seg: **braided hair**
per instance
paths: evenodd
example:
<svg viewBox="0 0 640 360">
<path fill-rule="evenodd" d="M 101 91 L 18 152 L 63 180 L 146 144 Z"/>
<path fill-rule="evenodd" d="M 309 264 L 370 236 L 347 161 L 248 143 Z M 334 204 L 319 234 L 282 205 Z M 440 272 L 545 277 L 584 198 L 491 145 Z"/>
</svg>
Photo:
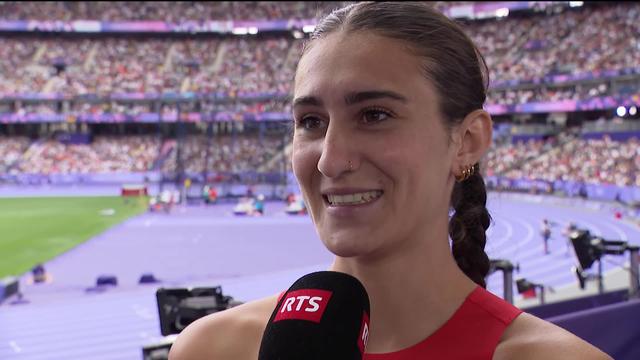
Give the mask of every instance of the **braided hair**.
<svg viewBox="0 0 640 360">
<path fill-rule="evenodd" d="M 458 265 L 463 272 L 476 283 L 482 287 L 486 287 L 485 278 L 490 268 L 490 261 L 484 250 L 486 242 L 486 231 L 491 223 L 491 218 L 486 206 L 487 195 L 484 181 L 479 171 L 479 164 L 474 164 L 474 174 L 464 181 L 456 183 L 452 192 L 451 205 L 455 212 L 449 222 L 449 234 L 452 240 L 452 253 Z"/>
</svg>

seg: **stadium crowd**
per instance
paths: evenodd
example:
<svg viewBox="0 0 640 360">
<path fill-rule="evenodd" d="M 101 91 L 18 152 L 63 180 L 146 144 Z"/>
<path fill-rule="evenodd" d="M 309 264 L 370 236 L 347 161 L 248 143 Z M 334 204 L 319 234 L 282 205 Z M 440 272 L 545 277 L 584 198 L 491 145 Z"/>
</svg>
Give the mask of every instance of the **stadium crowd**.
<svg viewBox="0 0 640 360">
<path fill-rule="evenodd" d="M 483 161 L 485 175 L 502 177 L 510 179 L 531 179 L 549 181 L 559 180 L 622 186 L 640 186 L 640 142 L 636 137 L 623 142 L 606 137 L 600 140 L 584 139 L 574 134 L 562 133 L 547 138 L 513 142 L 503 141 L 494 145 Z M 160 170 L 164 173 L 175 173 L 177 166 L 177 139 L 167 138 L 162 143 L 156 135 L 127 135 L 123 136 L 98 136 L 87 144 L 68 144 L 49 138 L 32 141 L 25 137 L 0 137 L 0 153 L 4 154 L 0 166 L 0 174 L 38 173 L 43 174 L 66 174 L 140 172 Z M 281 162 L 268 161 L 286 150 L 286 140 L 280 135 L 241 134 L 234 135 L 218 135 L 209 139 L 203 135 L 191 135 L 185 138 L 181 152 L 185 172 L 190 173 L 200 173 L 206 170 L 213 172 L 276 171 L 282 166 Z M 290 151 L 285 155 L 290 158 Z"/>
<path fill-rule="evenodd" d="M 536 102 L 554 102 L 570 100 L 578 101 L 595 97 L 611 95 L 617 95 L 623 92 L 619 89 L 616 91 L 611 91 L 607 82 L 592 84 L 577 84 L 572 86 L 556 87 L 534 87 L 516 90 L 512 89 L 496 90 L 490 92 L 488 101 L 493 104 L 510 105 L 515 105 Z M 640 87 L 636 90 L 640 93 Z"/>
<path fill-rule="evenodd" d="M 53 139 L 45 139 L 33 142 L 8 171 L 10 174 L 27 173 L 32 173 L 48 175 L 53 174 L 117 173 L 122 172 L 142 172 L 151 169 L 154 160 L 158 153 L 158 139 L 153 137 L 127 136 L 125 137 L 98 137 L 90 144 L 65 144 Z"/>
<path fill-rule="evenodd" d="M 136 102 L 112 101 L 99 102 L 72 102 L 68 110 L 63 110 L 64 114 L 78 115 L 85 114 L 93 115 L 116 114 L 138 115 L 143 114 L 155 114 L 159 112 L 164 116 L 177 116 L 179 107 L 175 104 L 163 104 L 158 110 L 154 102 Z M 204 115 L 210 114 L 214 115 L 218 113 L 245 114 L 284 113 L 289 120 L 291 114 L 291 102 L 286 99 L 270 99 L 266 100 L 247 102 L 234 101 L 228 102 L 203 102 L 196 107 L 190 108 L 184 105 L 180 110 L 184 113 L 200 113 Z M 51 115 L 60 113 L 59 102 L 35 103 L 26 103 L 18 102 L 10 106 L 0 107 L 0 113 L 15 113 L 21 115 L 31 114 L 36 115 Z"/>
<path fill-rule="evenodd" d="M 242 93 L 275 92 L 286 94 L 290 92 L 296 57 L 303 42 L 283 34 L 268 37 L 198 38 L 134 38 L 130 37 L 44 38 L 36 36 L 0 37 L 0 70 L 7 75 L 0 78 L 0 94 L 29 93 L 39 92 L 72 95 L 90 94 L 191 92 L 206 93 L 224 93 L 232 97 Z M 640 44 L 636 36 L 640 31 L 640 5 L 636 3 L 619 3 L 611 5 L 568 10 L 560 14 L 505 18 L 494 20 L 469 22 L 465 25 L 470 35 L 480 47 L 491 70 L 492 83 L 500 85 L 506 81 L 528 81 L 554 75 L 587 73 L 640 68 Z M 42 15 L 80 17 L 93 11 L 108 18 L 129 19 L 138 9 L 141 18 L 165 17 L 167 12 L 178 18 L 188 16 L 193 7 L 169 3 L 103 3 L 88 7 L 82 3 L 47 3 L 41 7 L 52 7 L 51 11 L 45 11 L 34 5 L 5 2 L 1 7 L 11 10 L 0 13 L 20 18 Z M 618 94 L 619 90 L 608 85 L 607 80 L 587 85 L 566 84 L 562 87 L 547 86 L 525 89 L 498 87 L 490 96 L 490 103 L 510 105 L 528 102 L 583 99 L 587 97 Z M 278 5 L 253 6 L 236 3 L 196 3 L 193 8 L 201 6 L 214 8 L 228 6 L 249 10 L 248 14 L 261 14 L 250 9 L 260 9 L 264 12 L 302 18 L 307 14 L 296 12 L 298 8 L 306 11 L 312 7 L 283 2 Z M 271 6 L 282 7 L 289 10 L 270 11 Z M 155 9 L 142 11 L 137 7 Z M 640 92 L 637 82 L 634 91 Z"/>
<path fill-rule="evenodd" d="M 28 147 L 30 143 L 29 139 L 25 137 L 17 136 L 5 137 L 7 136 L 0 136 L 0 154 L 2 154 L 2 158 L 0 160 L 0 174 L 6 174 L 9 168 L 20 159 L 23 154 Z"/>
<path fill-rule="evenodd" d="M 281 32 L 264 36 L 223 37 L 101 36 L 48 37 L 37 34 L 0 36 L 0 97 L 29 93 L 56 93 L 71 96 L 94 94 L 105 97 L 125 93 L 203 93 L 228 95 L 232 102 L 203 101 L 192 108 L 181 108 L 182 112 L 216 113 L 227 112 L 234 114 L 276 112 L 291 113 L 290 101 L 282 98 L 249 102 L 236 101 L 239 95 L 267 93 L 290 94 L 296 59 L 304 41 Z M 483 54 L 490 70 L 492 88 L 489 94 L 489 104 L 514 105 L 537 102 L 589 99 L 593 97 L 640 93 L 640 81 L 633 77 L 625 87 L 604 78 L 554 85 L 541 81 L 551 76 L 590 73 L 597 77 L 607 71 L 640 71 L 640 22 L 640 5 L 636 3 L 594 4 L 557 13 L 542 13 L 462 23 Z M 640 184 L 640 148 L 637 141 L 583 140 L 578 137 L 561 136 L 512 144 L 508 141 L 496 145 L 486 158 L 487 175 L 548 180 L 558 179 L 621 185 Z M 165 2 L 0 2 L 0 20 L 82 20 L 120 21 L 141 20 L 174 22 L 216 20 L 310 19 L 330 8 L 341 6 L 340 2 L 196 2 L 185 3 Z M 175 138 L 162 141 L 154 136 L 98 136 L 89 144 L 65 144 L 49 139 L 30 140 L 22 137 L 0 137 L 0 173 L 79 173 L 140 172 L 149 170 L 176 171 Z M 282 151 L 282 137 L 265 136 L 258 140 L 254 135 L 216 136 L 213 145 L 202 135 L 187 137 L 182 152 L 186 172 L 255 170 Z M 154 103 L 107 101 L 82 101 L 35 103 L 17 101 L 0 103 L 0 113 L 35 114 L 125 114 L 160 113 L 164 116 L 176 116 L 179 110 L 176 105 L 164 104 L 159 110 Z M 443 9 L 451 4 L 437 2 L 433 5 Z"/>
<path fill-rule="evenodd" d="M 470 23 L 467 28 L 469 34 L 479 47 L 493 73 L 495 81 L 539 79 L 550 75 L 583 73 L 617 69 L 637 68 L 640 51 L 637 35 L 640 31 L 640 25 L 636 20 L 640 14 L 640 5 L 627 3 L 593 9 L 587 8 L 577 11 L 567 11 L 550 16 L 520 17 L 509 17 L 492 21 Z"/>
<path fill-rule="evenodd" d="M 170 2 L 166 1 L 148 2 L 99 1 L 93 2 L 75 2 L 71 1 L 55 2 L 21 2 L 10 1 L 0 3 L 0 20 L 37 20 L 62 21 L 85 20 L 116 21 L 164 21 L 174 23 L 189 21 L 228 20 L 271 20 L 294 19 L 311 19 L 330 9 L 340 7 L 344 2 L 257 2 L 253 1 L 239 2 L 231 1 L 209 2 L 205 1 L 185 2 Z"/>
<path fill-rule="evenodd" d="M 530 161 L 513 162 L 518 166 L 502 166 L 502 161 L 495 161 L 488 165 L 489 170 L 495 175 L 513 179 L 530 179 L 543 180 L 551 182 L 558 180 L 579 182 L 589 184 L 606 184 L 620 186 L 640 186 L 640 143 L 636 137 L 624 142 L 614 141 L 608 136 L 601 139 L 581 139 L 577 138 L 566 142 L 560 147 L 549 146 L 550 141 L 535 141 L 511 147 L 518 148 L 514 157 Z M 538 151 L 538 156 L 532 157 L 526 154 L 536 154 L 537 149 L 545 149 L 546 151 Z M 501 152 L 509 152 L 511 149 L 502 149 Z"/>
<path fill-rule="evenodd" d="M 190 173 L 202 173 L 206 168 L 210 171 L 235 173 L 249 171 L 255 171 L 268 164 L 268 160 L 274 157 L 282 148 L 283 137 L 266 136 L 261 140 L 257 137 L 244 136 L 234 142 L 232 136 L 220 136 L 213 138 L 210 143 L 205 136 L 193 136 L 186 140 L 181 155 L 185 165 L 185 172 Z M 163 161 L 162 169 L 166 174 L 175 172 L 177 164 L 176 160 L 177 152 L 173 151 L 167 159 Z M 209 161 L 206 165 L 207 155 L 207 148 L 209 148 Z M 264 171 L 275 170 L 273 165 L 270 169 L 268 168 Z"/>
<path fill-rule="evenodd" d="M 65 143 L 52 138 L 45 138 L 32 141 L 25 137 L 0 137 L 0 152 L 3 156 L 0 166 L 0 174 L 44 174 L 130 173 L 160 170 L 166 173 L 176 172 L 176 159 L 177 153 L 176 140 L 169 138 L 164 140 L 162 147 L 160 139 L 154 135 L 125 135 L 121 136 L 97 136 L 89 144 Z M 254 135 L 237 135 L 235 139 L 231 136 L 214 136 L 210 143 L 205 136 L 189 136 L 184 143 L 181 156 L 187 173 L 202 173 L 206 169 L 217 172 L 239 172 L 255 170 L 268 164 L 268 160 L 281 151 L 283 139 L 277 136 L 265 136 L 261 139 Z M 271 169 L 267 167 L 263 171 L 273 170 L 280 164 L 273 164 Z"/>
</svg>

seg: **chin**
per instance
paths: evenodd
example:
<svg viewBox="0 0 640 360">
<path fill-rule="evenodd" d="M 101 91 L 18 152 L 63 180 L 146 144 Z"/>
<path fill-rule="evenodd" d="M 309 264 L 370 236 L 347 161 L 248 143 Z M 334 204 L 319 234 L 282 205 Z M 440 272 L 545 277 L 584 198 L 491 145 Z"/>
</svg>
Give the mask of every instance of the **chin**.
<svg viewBox="0 0 640 360">
<path fill-rule="evenodd" d="M 370 251 L 371 239 L 366 237 L 343 234 L 335 234 L 328 237 L 326 241 L 323 242 L 326 248 L 332 253 L 337 256 L 347 258 L 359 256 L 368 254 Z"/>
</svg>

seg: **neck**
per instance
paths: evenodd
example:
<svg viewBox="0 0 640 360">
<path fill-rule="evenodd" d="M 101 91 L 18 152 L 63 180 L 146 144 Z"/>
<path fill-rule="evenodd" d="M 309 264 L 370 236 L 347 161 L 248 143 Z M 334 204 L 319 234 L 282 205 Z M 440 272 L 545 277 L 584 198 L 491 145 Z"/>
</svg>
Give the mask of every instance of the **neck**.
<svg viewBox="0 0 640 360">
<path fill-rule="evenodd" d="M 382 257 L 370 258 L 336 258 L 331 270 L 352 274 L 363 283 L 369 295 L 371 307 L 371 327 L 367 352 L 372 353 L 382 353 L 400 350 L 420 342 L 441 327 L 456 311 L 476 285 L 459 269 L 451 254 L 445 230 L 444 234 L 431 234 L 429 239 L 416 239 L 400 242 L 401 248 Z"/>
</svg>

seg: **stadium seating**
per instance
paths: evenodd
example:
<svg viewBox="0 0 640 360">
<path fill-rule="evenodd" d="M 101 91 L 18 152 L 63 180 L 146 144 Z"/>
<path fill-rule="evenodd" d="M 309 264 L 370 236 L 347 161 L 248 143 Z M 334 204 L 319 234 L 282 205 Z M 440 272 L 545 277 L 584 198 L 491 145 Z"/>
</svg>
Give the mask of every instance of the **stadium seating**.
<svg viewBox="0 0 640 360">
<path fill-rule="evenodd" d="M 525 157 L 531 152 L 538 153 L 536 157 L 504 172 L 496 171 L 496 175 L 503 175 L 509 178 L 525 178 L 552 181 L 558 180 L 583 182 L 589 184 L 608 184 L 620 186 L 640 186 L 640 143 L 637 138 L 633 138 L 626 142 L 614 141 L 607 137 L 600 140 L 592 139 L 576 139 L 566 142 L 560 147 L 553 148 L 544 153 L 536 148 L 542 148 L 545 144 L 538 142 L 534 142 L 527 145 L 518 145 L 525 148 L 519 153 Z M 496 164 L 496 168 L 503 166 Z"/>
<path fill-rule="evenodd" d="M 104 37 L 44 38 L 34 35 L 0 38 L 0 71 L 8 76 L 0 77 L 0 93 L 7 94 L 40 92 L 73 95 L 92 94 L 185 92 L 238 94 L 244 92 L 290 92 L 296 57 L 303 43 L 284 33 L 260 38 L 158 38 Z M 541 14 L 465 24 L 467 31 L 480 48 L 491 70 L 492 85 L 495 89 L 489 99 L 491 103 L 502 104 L 583 99 L 587 97 L 619 94 L 622 89 L 610 87 L 605 79 L 587 84 L 567 84 L 562 87 L 509 88 L 503 85 L 510 81 L 537 81 L 550 76 L 589 73 L 596 74 L 637 68 L 640 48 L 634 35 L 640 33 L 640 26 L 636 20 L 640 14 L 640 5 L 633 3 L 619 3 L 614 5 L 582 8 L 548 16 Z M 20 6 L 11 1 L 0 5 L 0 19 L 46 19 L 57 16 L 67 19 L 133 20 L 148 19 L 184 20 L 189 17 L 215 19 L 217 15 L 238 19 L 245 17 L 274 19 L 281 15 L 296 18 L 314 18 L 309 8 L 286 2 L 267 6 L 243 5 L 232 3 L 197 3 L 193 6 L 169 6 L 170 3 L 139 4 L 98 2 L 96 6 L 85 8 L 70 2 L 50 3 L 46 5 Z M 318 4 L 320 11 L 336 4 Z M 638 91 L 637 85 L 629 91 Z"/>
<path fill-rule="evenodd" d="M 249 93 L 290 94 L 296 60 L 304 42 L 285 32 L 256 37 L 229 37 L 95 36 L 52 37 L 31 33 L 18 36 L 0 36 L 0 96 L 7 98 L 17 94 L 36 93 L 107 97 L 122 93 L 181 93 L 224 94 L 232 98 Z M 630 86 L 614 86 L 602 73 L 639 68 L 640 46 L 638 42 L 640 5 L 633 3 L 594 5 L 557 12 L 543 12 L 486 21 L 461 22 L 483 54 L 492 73 L 488 104 L 519 105 L 528 103 L 588 99 L 593 97 L 640 93 L 640 85 L 632 80 Z M 65 144 L 48 137 L 27 139 L 23 136 L 0 137 L 0 151 L 5 154 L 0 164 L 0 174 L 65 174 L 143 172 L 156 170 L 168 173 L 176 172 L 175 136 L 127 135 L 99 136 L 85 144 Z M 556 179 L 623 186 L 639 184 L 638 141 L 566 139 L 559 135 L 547 140 L 497 144 L 486 159 L 485 173 L 490 176 L 547 180 Z M 170 22 L 193 20 L 239 20 L 310 19 L 342 3 L 338 2 L 319 2 L 302 6 L 298 3 L 217 2 L 169 3 L 94 2 L 90 7 L 86 3 L 63 2 L 51 3 L 3 2 L 0 6 L 0 20 L 96 20 L 103 21 L 160 20 Z M 181 154 L 187 174 L 206 171 L 237 172 L 261 167 L 283 150 L 282 137 L 241 134 L 233 141 L 230 136 L 217 136 L 212 142 L 201 131 L 186 137 Z M 158 114 L 165 118 L 175 119 L 181 111 L 175 104 L 136 103 L 107 100 L 103 101 L 39 102 L 5 101 L 0 104 L 0 113 L 39 117 L 62 116 L 56 120 L 71 121 L 81 116 Z M 278 96 L 251 102 L 202 103 L 190 111 L 202 114 L 230 113 L 229 119 L 236 120 L 248 114 L 291 113 L 290 101 Z M 596 77 L 590 81 L 551 85 L 535 84 L 550 76 L 589 73 Z M 580 159 L 569 160 L 568 155 L 583 148 Z M 436 2 L 434 6 L 443 9 L 456 4 Z M 273 170 L 280 164 L 272 162 L 263 171 Z"/>
</svg>

